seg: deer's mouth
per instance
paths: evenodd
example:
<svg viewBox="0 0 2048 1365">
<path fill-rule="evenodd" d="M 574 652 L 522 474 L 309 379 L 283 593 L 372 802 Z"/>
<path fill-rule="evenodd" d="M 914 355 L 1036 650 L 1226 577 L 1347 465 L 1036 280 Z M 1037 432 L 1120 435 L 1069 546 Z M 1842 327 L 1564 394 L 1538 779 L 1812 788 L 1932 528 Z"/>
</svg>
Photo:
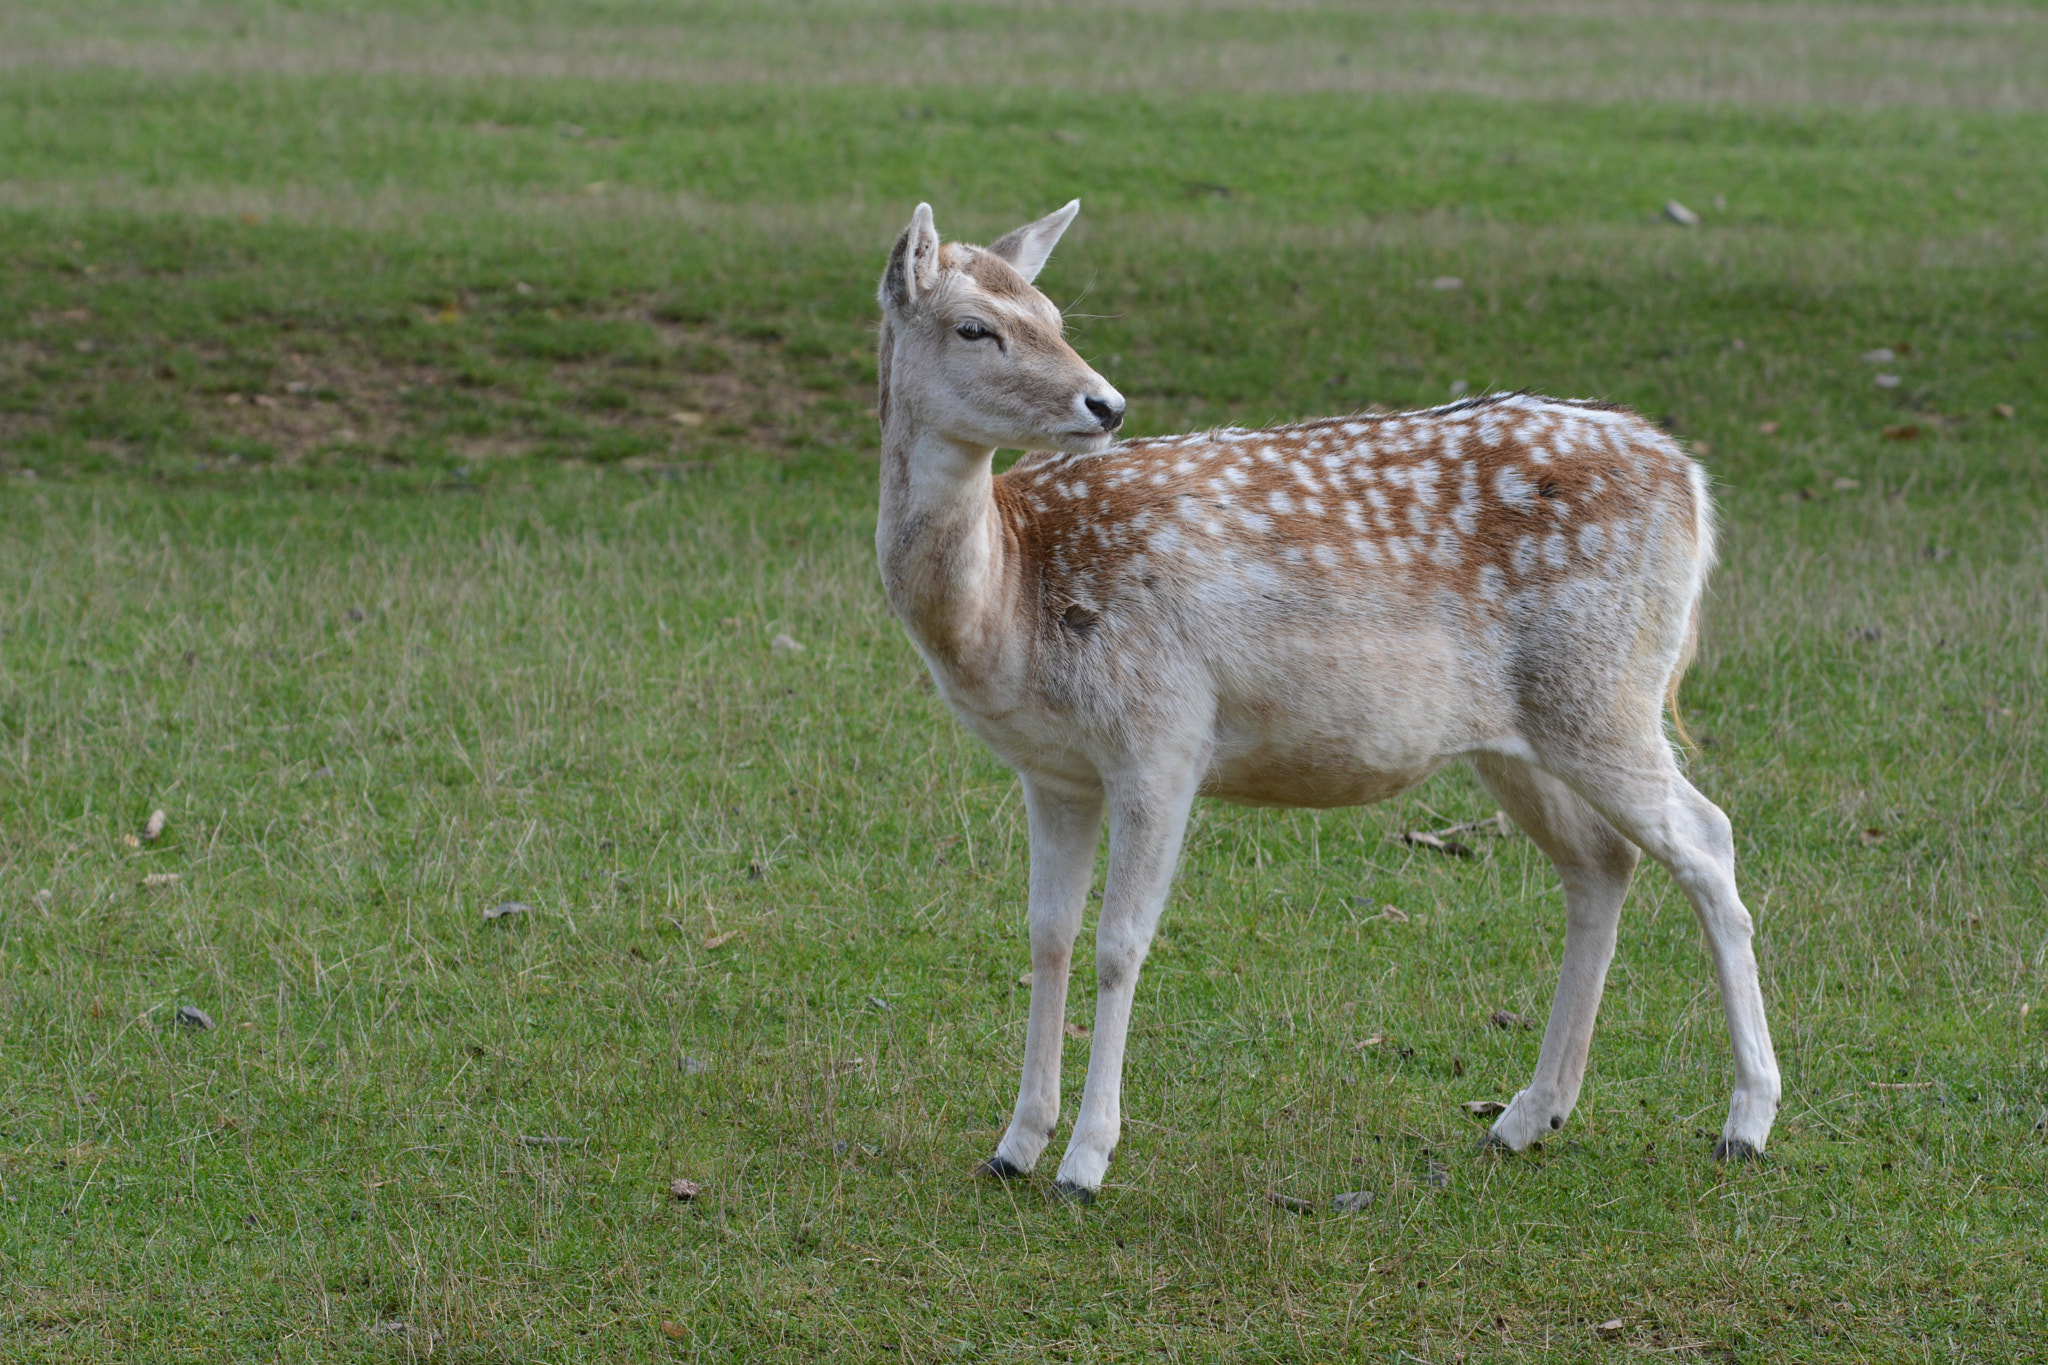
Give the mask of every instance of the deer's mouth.
<svg viewBox="0 0 2048 1365">
<path fill-rule="evenodd" d="M 1107 448 L 1116 441 L 1114 433 L 1098 428 L 1071 431 L 1063 434 L 1063 444 L 1072 453 L 1094 453 Z"/>
</svg>

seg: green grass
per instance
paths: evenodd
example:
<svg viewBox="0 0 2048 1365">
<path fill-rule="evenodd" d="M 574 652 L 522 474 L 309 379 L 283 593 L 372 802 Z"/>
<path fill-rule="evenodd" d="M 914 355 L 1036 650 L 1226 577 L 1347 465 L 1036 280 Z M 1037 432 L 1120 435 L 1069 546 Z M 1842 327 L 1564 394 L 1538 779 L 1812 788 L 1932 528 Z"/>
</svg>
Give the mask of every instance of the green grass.
<svg viewBox="0 0 2048 1365">
<path fill-rule="evenodd" d="M 1183 31 L 1148 11 L 759 9 L 249 6 L 0 10 L 18 53 L 0 89 L 0 1358 L 29 1360 L 1420 1359 L 2018 1360 L 2041 1357 L 2048 1141 L 2048 939 L 2043 660 L 2048 658 L 2048 119 L 2027 74 L 2039 9 L 1927 16 L 1881 6 L 1688 13 L 1211 12 Z M 1280 814 L 1205 805 L 1138 1000 L 1119 1160 L 1093 1209 L 967 1178 L 1007 1118 L 1022 1036 L 1024 825 L 1013 780 L 952 723 L 880 600 L 873 565 L 872 287 L 891 234 L 928 197 L 945 233 L 985 238 L 1079 193 L 1086 211 L 1043 280 L 1145 432 L 1441 401 L 1456 381 L 1626 400 L 1695 442 L 1720 483 L 1726 547 L 1686 699 L 1696 780 L 1734 816 L 1788 1096 L 1769 1162 L 1728 1171 L 1705 1159 L 1729 1083 L 1719 1004 L 1689 911 L 1656 870 L 1637 883 L 1578 1115 L 1540 1154 L 1482 1158 L 1461 1100 L 1507 1097 L 1532 1069 L 1537 1035 L 1488 1026 L 1494 1009 L 1544 1014 L 1563 938 L 1562 895 L 1526 839 L 1459 864 L 1386 839 L 1492 809 L 1462 775 L 1370 811 Z M 1473 85 L 1177 88 L 1223 38 L 1291 52 L 1376 22 L 1407 44 L 1502 34 Z M 1791 71 L 1756 35 L 1849 33 L 1811 88 L 1714 87 L 1661 103 L 1640 98 L 1704 33 L 1703 70 Z M 1596 101 L 1569 51 L 1590 31 L 1651 57 L 1626 103 Z M 1041 55 L 1051 24 L 1153 44 L 1068 71 Z M 651 70 L 700 31 L 725 81 L 667 80 Z M 903 32 L 965 56 L 935 75 L 890 53 Z M 775 85 L 840 53 L 853 83 Z M 1696 233 L 1655 217 L 1672 196 L 1705 214 Z M 125 843 L 162 806 L 162 840 Z"/>
</svg>

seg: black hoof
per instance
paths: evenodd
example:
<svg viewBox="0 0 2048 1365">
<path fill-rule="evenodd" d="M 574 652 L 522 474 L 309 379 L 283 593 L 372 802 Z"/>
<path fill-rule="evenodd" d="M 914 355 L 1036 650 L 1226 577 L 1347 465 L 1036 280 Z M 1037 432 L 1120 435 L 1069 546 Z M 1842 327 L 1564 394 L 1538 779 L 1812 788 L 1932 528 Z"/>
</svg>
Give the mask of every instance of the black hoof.
<svg viewBox="0 0 2048 1365">
<path fill-rule="evenodd" d="M 1493 1131 L 1489 1130 L 1479 1139 L 1479 1149 L 1483 1152 L 1488 1152 L 1513 1155 L 1514 1149 Z"/>
<path fill-rule="evenodd" d="M 1745 1140 L 1724 1138 L 1716 1143 L 1712 1151 L 1712 1156 L 1717 1161 L 1735 1163 L 1762 1160 L 1763 1153 Z"/>
<path fill-rule="evenodd" d="M 997 1155 L 984 1160 L 976 1166 L 974 1174 L 979 1177 L 1000 1180 L 1008 1180 L 1020 1178 L 1028 1174 L 1024 1169 Z"/>
<path fill-rule="evenodd" d="M 1057 1197 L 1066 1202 L 1082 1205 L 1092 1205 L 1097 1200 L 1097 1192 L 1065 1181 L 1055 1181 L 1054 1190 Z"/>
</svg>

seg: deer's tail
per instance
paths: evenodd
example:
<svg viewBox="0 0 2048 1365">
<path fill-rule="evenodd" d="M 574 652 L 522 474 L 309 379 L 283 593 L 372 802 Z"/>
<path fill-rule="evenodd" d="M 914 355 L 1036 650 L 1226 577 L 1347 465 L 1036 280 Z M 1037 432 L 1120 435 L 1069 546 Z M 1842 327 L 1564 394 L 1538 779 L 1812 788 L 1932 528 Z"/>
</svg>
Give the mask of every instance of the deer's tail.
<svg viewBox="0 0 2048 1365">
<path fill-rule="evenodd" d="M 1694 539 L 1699 570 L 1688 607 L 1684 639 L 1667 685 L 1665 700 L 1675 735 L 1688 753 L 1698 753 L 1698 746 L 1685 725 L 1680 707 L 1680 691 L 1685 675 L 1696 656 L 1701 603 L 1707 578 L 1717 558 L 1715 514 L 1706 472 L 1696 461 L 1687 461 L 1694 506 Z"/>
</svg>

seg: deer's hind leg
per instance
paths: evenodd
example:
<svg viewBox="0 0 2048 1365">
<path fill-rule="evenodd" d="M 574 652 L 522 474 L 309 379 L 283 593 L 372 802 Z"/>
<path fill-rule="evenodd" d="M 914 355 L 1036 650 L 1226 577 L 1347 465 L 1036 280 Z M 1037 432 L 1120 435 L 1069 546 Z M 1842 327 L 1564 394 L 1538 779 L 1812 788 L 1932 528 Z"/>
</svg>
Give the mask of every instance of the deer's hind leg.
<svg viewBox="0 0 2048 1365">
<path fill-rule="evenodd" d="M 1745 1159 L 1762 1154 L 1781 1096 L 1781 1083 L 1764 1008 L 1752 942 L 1753 922 L 1738 893 L 1734 870 L 1734 844 L 1730 819 L 1687 780 L 1660 737 L 1639 749 L 1598 764 L 1579 757 L 1557 770 L 1635 844 L 1668 869 L 1693 907 L 1711 951 L 1731 1039 L 1735 1078 L 1728 1116 L 1713 1155 L 1720 1159 Z"/>
<path fill-rule="evenodd" d="M 1574 1107 L 1584 1079 L 1597 1012 L 1615 945 L 1621 908 L 1640 851 L 1587 802 L 1557 778 L 1520 759 L 1483 754 L 1473 760 L 1478 775 L 1508 813 L 1550 859 L 1563 880 L 1566 898 L 1567 933 L 1560 976 L 1533 1078 L 1494 1123 L 1487 1141 L 1519 1151 L 1561 1126 Z"/>
</svg>

